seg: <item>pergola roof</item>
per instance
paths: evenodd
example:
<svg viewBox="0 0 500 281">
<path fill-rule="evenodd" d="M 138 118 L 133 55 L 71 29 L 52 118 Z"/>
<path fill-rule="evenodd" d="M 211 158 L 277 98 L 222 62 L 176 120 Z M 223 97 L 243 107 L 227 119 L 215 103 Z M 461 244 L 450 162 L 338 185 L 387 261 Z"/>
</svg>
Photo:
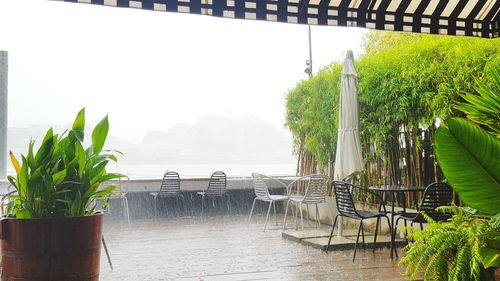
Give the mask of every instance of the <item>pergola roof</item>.
<svg viewBox="0 0 500 281">
<path fill-rule="evenodd" d="M 500 0 L 59 0 L 67 2 L 87 3 L 110 6 L 136 8 L 160 11 L 188 13 L 230 18 L 260 20 L 313 25 L 346 26 L 354 26 L 382 30 L 390 30 L 423 33 L 455 35 L 495 38 L 499 37 L 499 20 Z"/>
</svg>

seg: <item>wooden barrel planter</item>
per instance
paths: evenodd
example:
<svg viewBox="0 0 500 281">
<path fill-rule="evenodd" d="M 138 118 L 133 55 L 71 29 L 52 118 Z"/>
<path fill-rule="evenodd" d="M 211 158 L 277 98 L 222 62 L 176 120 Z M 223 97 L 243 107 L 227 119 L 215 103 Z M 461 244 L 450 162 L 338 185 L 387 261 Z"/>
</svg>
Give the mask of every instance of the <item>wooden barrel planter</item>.
<svg viewBox="0 0 500 281">
<path fill-rule="evenodd" d="M 9 218 L 1 220 L 1 247 L 3 268 L 1 278 L 3 280 L 99 280 L 101 237 L 102 233 L 103 213 L 90 216 L 69 218 L 41 219 L 13 219 Z"/>
</svg>

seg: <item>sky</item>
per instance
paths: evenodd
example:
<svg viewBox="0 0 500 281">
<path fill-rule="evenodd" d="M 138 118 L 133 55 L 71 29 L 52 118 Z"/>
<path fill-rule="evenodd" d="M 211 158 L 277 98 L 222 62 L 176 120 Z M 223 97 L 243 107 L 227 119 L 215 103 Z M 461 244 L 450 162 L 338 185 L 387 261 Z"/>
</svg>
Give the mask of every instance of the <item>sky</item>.
<svg viewBox="0 0 500 281">
<path fill-rule="evenodd" d="M 147 130 L 166 131 L 177 123 L 192 124 L 204 117 L 213 115 L 234 118 L 250 114 L 285 132 L 285 93 L 308 75 L 304 71 L 309 54 L 307 26 L 303 25 L 215 18 L 207 16 L 170 13 L 41 0 L 0 0 L 0 50 L 9 51 L 9 127 L 50 126 L 66 126 L 71 123 L 79 109 L 86 107 L 87 124 L 95 124 L 108 113 L 110 122 L 110 135 L 139 143 Z M 313 73 L 334 61 L 341 61 L 347 50 L 352 50 L 357 57 L 362 51 L 362 37 L 368 30 L 351 27 L 324 27 L 312 26 Z"/>
</svg>

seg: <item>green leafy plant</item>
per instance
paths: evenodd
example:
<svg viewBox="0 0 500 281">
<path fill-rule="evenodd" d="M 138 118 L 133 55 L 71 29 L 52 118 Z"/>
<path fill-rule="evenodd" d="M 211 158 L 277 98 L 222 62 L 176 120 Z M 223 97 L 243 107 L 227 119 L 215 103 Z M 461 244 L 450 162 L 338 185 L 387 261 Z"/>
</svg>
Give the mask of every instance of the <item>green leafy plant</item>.
<svg viewBox="0 0 500 281">
<path fill-rule="evenodd" d="M 500 141 L 485 131 L 469 121 L 459 118 L 452 118 L 447 121 L 446 125 L 439 128 L 436 133 L 435 146 L 437 159 L 444 174 L 453 188 L 469 207 L 465 208 L 452 207 L 448 208 L 441 208 L 455 214 L 450 223 L 437 223 L 430 221 L 430 225 L 422 231 L 413 229 L 409 232 L 414 241 L 408 245 L 408 253 L 399 263 L 407 266 L 406 273 L 411 279 L 415 278 L 424 270 L 424 280 L 489 280 L 493 279 L 491 267 L 500 267 L 500 156 Z"/>
<path fill-rule="evenodd" d="M 84 148 L 85 109 L 82 109 L 78 114 L 70 130 L 59 135 L 55 134 L 52 128 L 47 131 L 37 151 L 34 150 L 35 141 L 30 141 L 27 155 L 21 157 L 21 165 L 11 152 L 11 159 L 16 172 L 16 177 L 9 176 L 8 179 L 17 191 L 17 195 L 12 196 L 12 202 L 8 206 L 8 212 L 19 219 L 32 218 L 73 217 L 89 215 L 94 212 L 97 200 L 105 203 L 105 198 L 109 196 L 116 186 L 110 186 L 100 189 L 100 183 L 124 176 L 120 174 L 107 173 L 105 168 L 109 161 L 118 161 L 113 151 L 103 150 L 109 127 L 107 115 L 96 125 L 91 135 L 92 143 L 88 148 Z"/>
<path fill-rule="evenodd" d="M 414 228 L 408 228 L 409 237 L 414 241 L 409 244 L 409 252 L 401 259 L 400 264 L 407 265 L 405 273 L 411 280 L 418 278 L 421 271 L 425 269 L 424 274 L 424 280 L 455 280 L 459 281 L 466 280 L 487 280 L 492 278 L 492 271 L 485 271 L 485 266 L 482 262 L 480 251 L 487 242 L 492 233 L 500 233 L 500 221 L 474 215 L 474 214 L 456 206 L 450 207 L 440 207 L 442 211 L 454 213 L 451 223 L 431 222 L 428 227 L 421 231 Z"/>
<path fill-rule="evenodd" d="M 459 194 L 461 198 L 469 207 L 477 209 L 489 215 L 495 215 L 500 213 L 500 141 L 469 121 L 461 118 L 452 118 L 447 121 L 447 126 L 439 128 L 436 133 L 435 146 L 437 160 L 445 176 L 455 191 Z"/>
<path fill-rule="evenodd" d="M 457 104 L 456 108 L 466 114 L 468 119 L 483 126 L 489 130 L 498 138 L 500 138 L 500 69 L 492 70 L 491 79 L 493 82 L 492 86 L 488 86 L 486 83 L 476 80 L 477 85 L 475 88 L 477 94 L 468 93 L 468 94 L 461 95 L 466 102 Z"/>
</svg>

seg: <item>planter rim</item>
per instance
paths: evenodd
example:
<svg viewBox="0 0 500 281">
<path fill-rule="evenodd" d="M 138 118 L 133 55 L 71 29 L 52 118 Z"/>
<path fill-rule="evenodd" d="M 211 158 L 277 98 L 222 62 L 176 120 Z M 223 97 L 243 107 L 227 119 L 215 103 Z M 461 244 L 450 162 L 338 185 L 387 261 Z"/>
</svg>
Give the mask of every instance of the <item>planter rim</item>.
<svg viewBox="0 0 500 281">
<path fill-rule="evenodd" d="M 5 217 L 1 218 L 1 220 L 5 220 L 22 221 L 40 221 L 44 220 L 49 221 L 59 220 L 76 219 L 80 219 L 89 218 L 97 216 L 101 216 L 105 214 L 104 213 L 103 211 L 98 211 L 90 215 L 73 217 L 59 217 L 39 218 L 29 218 L 19 219 L 15 217 Z"/>
</svg>

